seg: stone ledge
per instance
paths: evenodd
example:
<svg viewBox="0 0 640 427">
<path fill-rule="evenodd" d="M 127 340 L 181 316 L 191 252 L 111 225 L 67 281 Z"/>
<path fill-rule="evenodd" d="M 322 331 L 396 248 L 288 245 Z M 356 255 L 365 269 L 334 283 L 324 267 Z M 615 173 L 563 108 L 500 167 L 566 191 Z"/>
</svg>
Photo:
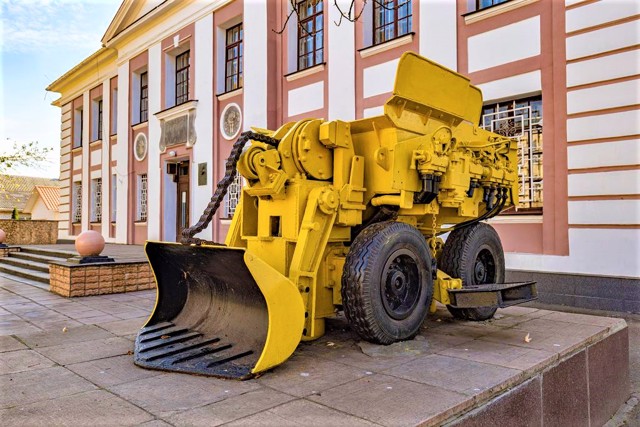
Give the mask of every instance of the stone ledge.
<svg viewBox="0 0 640 427">
<path fill-rule="evenodd" d="M 65 297 L 77 297 L 128 292 L 151 289 L 155 288 L 155 281 L 148 262 L 125 261 L 127 262 L 84 264 L 75 264 L 63 262 L 52 262 L 49 267 L 50 277 L 50 291 Z"/>
</svg>

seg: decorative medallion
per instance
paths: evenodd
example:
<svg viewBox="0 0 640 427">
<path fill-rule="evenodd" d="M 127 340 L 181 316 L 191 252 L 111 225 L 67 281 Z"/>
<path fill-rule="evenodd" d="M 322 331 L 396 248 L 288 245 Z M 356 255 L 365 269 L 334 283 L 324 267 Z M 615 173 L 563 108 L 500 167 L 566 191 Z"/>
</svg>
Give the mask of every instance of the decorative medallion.
<svg viewBox="0 0 640 427">
<path fill-rule="evenodd" d="M 239 106 L 235 103 L 229 103 L 223 110 L 221 114 L 220 123 L 220 129 L 222 134 L 225 139 L 230 140 L 234 139 L 240 131 L 242 123 L 242 114 Z"/>
<path fill-rule="evenodd" d="M 148 147 L 146 134 L 140 133 L 136 136 L 134 143 L 134 155 L 137 161 L 143 161 L 146 156 Z"/>
</svg>

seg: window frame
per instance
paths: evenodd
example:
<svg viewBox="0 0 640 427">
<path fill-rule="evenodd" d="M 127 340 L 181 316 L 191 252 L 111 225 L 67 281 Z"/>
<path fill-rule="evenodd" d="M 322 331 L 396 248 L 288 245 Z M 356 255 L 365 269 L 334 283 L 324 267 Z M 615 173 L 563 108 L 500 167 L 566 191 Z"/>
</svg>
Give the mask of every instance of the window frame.
<svg viewBox="0 0 640 427">
<path fill-rule="evenodd" d="M 517 206 L 502 213 L 508 215 L 521 214 L 534 215 L 543 214 L 544 200 L 544 183 L 543 168 L 544 154 L 542 129 L 543 109 L 543 103 L 542 94 L 518 98 L 514 98 L 484 105 L 481 112 L 480 127 L 501 134 L 500 129 L 495 129 L 494 123 L 502 120 L 520 117 L 522 124 L 521 134 L 527 136 L 521 140 L 519 136 L 512 136 L 518 140 L 518 180 L 521 186 L 520 190 L 521 194 L 529 197 L 528 201 L 521 203 L 528 203 L 529 206 Z M 535 201 L 536 191 L 539 191 L 539 201 Z M 526 150 L 525 156 L 520 155 Z M 539 204 L 539 206 L 530 206 L 534 204 Z M 496 118 L 488 118 L 492 115 Z M 514 120 L 514 128 L 517 127 Z M 528 188 L 524 185 L 528 183 Z"/>
<path fill-rule="evenodd" d="M 139 94 L 139 123 L 143 123 L 148 121 L 148 71 L 144 71 L 139 74 L 140 93 Z"/>
<path fill-rule="evenodd" d="M 82 181 L 73 181 L 72 184 L 72 201 L 71 220 L 72 224 L 80 224 L 82 221 Z"/>
<path fill-rule="evenodd" d="M 97 102 L 97 140 L 102 140 L 103 130 L 103 101 L 104 100 L 100 99 Z"/>
<path fill-rule="evenodd" d="M 117 216 L 117 174 L 111 174 L 111 191 L 110 195 L 111 201 L 111 215 L 110 222 L 115 224 Z"/>
<path fill-rule="evenodd" d="M 136 218 L 136 222 L 146 222 L 148 217 L 148 174 L 144 173 L 137 175 L 137 195 Z"/>
<path fill-rule="evenodd" d="M 225 92 L 230 92 L 239 89 L 243 87 L 243 38 L 244 35 L 243 30 L 243 23 L 241 22 L 225 30 L 225 66 L 224 70 L 225 80 L 224 82 Z M 234 63 L 232 62 L 237 61 L 237 73 L 228 74 L 229 70 L 229 65 Z M 229 35 L 232 34 L 234 30 L 238 30 L 238 40 L 230 43 L 229 40 Z M 238 52 L 237 57 L 229 58 L 229 52 L 236 48 L 237 46 Z M 236 85 L 233 84 L 233 77 L 236 77 Z"/>
<path fill-rule="evenodd" d="M 324 52 L 325 48 L 324 33 L 325 26 L 324 19 L 324 0 L 302 0 L 296 4 L 298 20 L 297 27 L 296 49 L 297 67 L 297 71 L 301 71 L 324 63 Z M 301 42 L 309 37 L 311 37 L 312 45 L 312 50 L 301 53 Z M 303 9 L 303 5 L 311 4 L 314 10 L 311 14 L 302 19 L 300 13 Z M 307 31 L 303 25 L 309 22 L 312 23 L 313 28 L 312 32 Z M 316 18 L 321 17 L 322 28 L 318 31 L 316 25 Z M 303 65 L 302 60 L 309 55 L 311 55 L 312 62 Z M 318 49 L 316 41 L 319 32 L 322 46 Z M 321 8 L 318 12 L 314 9 L 321 4 Z M 320 51 L 320 58 L 316 57 Z"/>
<path fill-rule="evenodd" d="M 91 223 L 102 223 L 102 177 L 91 179 Z"/>
<path fill-rule="evenodd" d="M 72 148 L 73 149 L 81 148 L 83 145 L 83 133 L 84 129 L 83 125 L 84 121 L 84 111 L 83 107 L 79 107 L 74 110 Z"/>
<path fill-rule="evenodd" d="M 189 49 L 175 56 L 175 106 L 183 104 L 189 101 L 189 91 L 190 69 L 190 49 Z M 180 66 L 180 60 L 185 57 L 187 58 L 186 65 Z"/>
<path fill-rule="evenodd" d="M 491 3 L 490 4 L 483 6 L 482 5 L 483 1 L 488 1 L 486 0 L 475 0 L 474 4 L 475 8 L 472 12 L 474 12 L 488 9 L 499 5 L 508 2 L 512 0 L 487 0 Z"/>
<path fill-rule="evenodd" d="M 372 30 L 373 28 L 372 41 L 372 46 L 376 46 L 406 35 L 412 33 L 413 25 L 413 5 L 412 0 L 382 0 L 380 1 L 374 1 L 373 7 Z M 387 11 L 392 11 L 393 16 L 391 21 L 384 21 L 380 24 L 378 21 L 378 13 L 381 8 Z M 406 5 L 408 12 L 404 17 L 398 18 L 398 10 Z M 400 21 L 407 21 L 406 31 L 400 34 Z M 391 27 L 392 33 L 389 38 L 385 38 L 386 28 Z M 380 34 L 380 40 L 377 39 Z M 387 6 L 391 4 L 394 6 Z"/>
</svg>

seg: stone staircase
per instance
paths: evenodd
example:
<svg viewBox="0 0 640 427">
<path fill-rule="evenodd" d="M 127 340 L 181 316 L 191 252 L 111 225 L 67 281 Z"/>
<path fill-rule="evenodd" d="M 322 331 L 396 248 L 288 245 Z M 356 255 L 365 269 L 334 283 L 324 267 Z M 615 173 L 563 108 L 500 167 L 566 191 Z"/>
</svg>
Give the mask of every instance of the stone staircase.
<svg viewBox="0 0 640 427">
<path fill-rule="evenodd" d="M 49 249 L 22 247 L 19 252 L 10 252 L 8 256 L 0 258 L 0 276 L 1 276 L 49 290 L 49 263 L 56 261 L 64 261 L 76 255 L 74 252 Z"/>
</svg>

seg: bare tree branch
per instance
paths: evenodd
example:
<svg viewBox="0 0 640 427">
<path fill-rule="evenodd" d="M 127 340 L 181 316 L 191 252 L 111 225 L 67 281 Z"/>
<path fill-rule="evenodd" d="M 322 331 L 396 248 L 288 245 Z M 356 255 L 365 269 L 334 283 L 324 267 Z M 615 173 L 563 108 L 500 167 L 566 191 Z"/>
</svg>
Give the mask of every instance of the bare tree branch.
<svg viewBox="0 0 640 427">
<path fill-rule="evenodd" d="M 15 166 L 34 166 L 39 163 L 45 161 L 48 153 L 52 151 L 52 148 L 46 147 L 40 147 L 38 141 L 32 141 L 32 142 L 21 144 L 14 142 L 12 150 L 8 152 L 0 154 L 0 172 L 10 169 Z"/>
</svg>

